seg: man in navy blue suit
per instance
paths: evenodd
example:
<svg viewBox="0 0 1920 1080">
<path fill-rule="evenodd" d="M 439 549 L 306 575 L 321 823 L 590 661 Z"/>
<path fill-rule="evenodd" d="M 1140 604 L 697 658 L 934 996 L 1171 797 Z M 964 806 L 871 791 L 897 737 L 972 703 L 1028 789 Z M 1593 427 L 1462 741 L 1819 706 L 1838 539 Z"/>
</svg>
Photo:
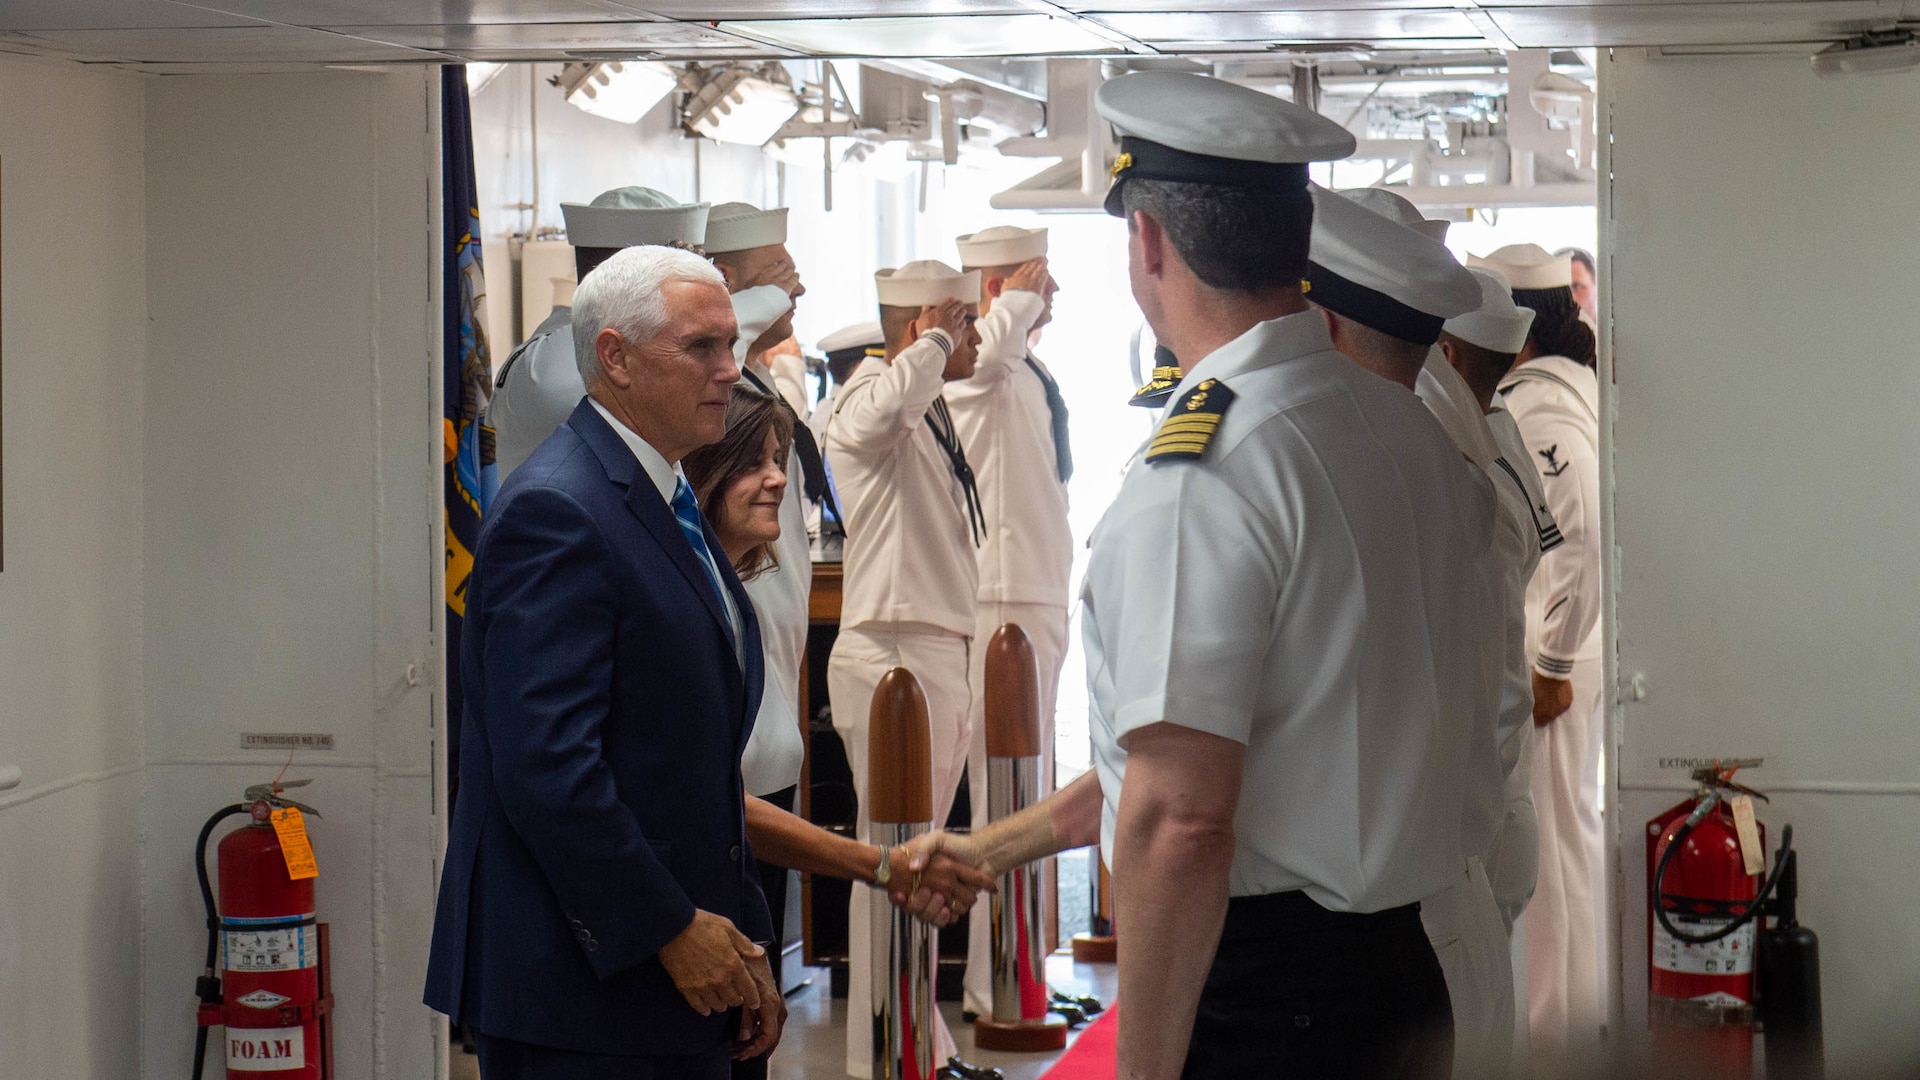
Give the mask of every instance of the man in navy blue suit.
<svg viewBox="0 0 1920 1080">
<path fill-rule="evenodd" d="M 785 1009 L 758 941 L 771 940 L 771 922 L 744 830 L 740 759 L 762 691 L 762 659 L 753 608 L 680 474 L 681 457 L 722 437 L 729 390 L 739 374 L 732 355 L 736 324 L 722 275 L 693 253 L 642 246 L 616 254 L 581 281 L 572 308 L 575 348 L 589 396 L 503 485 L 482 529 L 469 588 L 462 666 L 466 705 L 461 794 L 452 822 L 432 945 L 425 1002 L 474 1030 L 486 1080 L 632 1080 L 727 1077 L 730 1059 L 760 1056 L 777 1043 Z"/>
</svg>

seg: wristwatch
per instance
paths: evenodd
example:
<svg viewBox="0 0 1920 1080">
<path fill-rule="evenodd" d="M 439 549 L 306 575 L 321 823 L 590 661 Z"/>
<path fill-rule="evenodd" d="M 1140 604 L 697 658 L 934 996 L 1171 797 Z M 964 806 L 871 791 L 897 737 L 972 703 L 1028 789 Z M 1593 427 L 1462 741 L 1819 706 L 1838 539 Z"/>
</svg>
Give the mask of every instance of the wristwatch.
<svg viewBox="0 0 1920 1080">
<path fill-rule="evenodd" d="M 876 845 L 879 855 L 879 862 L 874 874 L 873 886 L 883 888 L 887 886 L 891 879 L 890 850 L 886 845 Z"/>
</svg>

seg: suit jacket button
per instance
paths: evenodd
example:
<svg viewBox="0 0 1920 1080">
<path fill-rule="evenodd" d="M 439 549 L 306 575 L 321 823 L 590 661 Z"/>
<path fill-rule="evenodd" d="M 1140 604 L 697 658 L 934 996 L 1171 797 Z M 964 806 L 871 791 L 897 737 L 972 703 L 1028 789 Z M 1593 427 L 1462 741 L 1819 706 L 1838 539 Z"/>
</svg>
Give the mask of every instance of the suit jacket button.
<svg viewBox="0 0 1920 1080">
<path fill-rule="evenodd" d="M 728 854 L 731 861 L 739 862 L 742 856 L 742 848 L 738 845 L 734 845 L 729 850 Z"/>
</svg>

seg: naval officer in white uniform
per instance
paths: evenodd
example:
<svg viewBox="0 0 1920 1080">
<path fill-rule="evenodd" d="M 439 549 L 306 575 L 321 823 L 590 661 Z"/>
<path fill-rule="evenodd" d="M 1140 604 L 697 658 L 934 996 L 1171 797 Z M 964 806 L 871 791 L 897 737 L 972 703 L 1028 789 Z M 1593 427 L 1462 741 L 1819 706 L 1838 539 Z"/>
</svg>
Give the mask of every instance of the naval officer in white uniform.
<svg viewBox="0 0 1920 1080">
<path fill-rule="evenodd" d="M 557 304 L 547 318 L 510 354 L 498 373 L 487 420 L 495 431 L 498 474 L 502 481 L 569 417 L 586 392 L 574 356 L 570 305 Z M 623 248 L 645 245 L 697 246 L 704 238 L 709 204 L 684 205 L 653 188 L 627 187 L 606 191 L 587 204 L 562 203 L 569 241 L 574 248 L 577 280 Z"/>
<path fill-rule="evenodd" d="M 947 821 L 965 762 L 969 727 L 968 651 L 975 624 L 978 577 L 975 553 L 983 531 L 977 488 L 942 393 L 946 383 L 972 375 L 976 353 L 980 274 L 959 272 L 937 261 L 921 261 L 875 274 L 886 355 L 863 361 L 837 395 L 823 438 L 846 528 L 842 624 L 827 666 L 834 727 L 845 744 L 861 812 L 856 817 L 859 839 L 867 841 L 868 719 L 873 692 L 883 673 L 900 666 L 914 673 L 926 695 L 930 727 L 932 806 L 936 826 Z M 870 965 L 871 894 L 855 888 L 849 906 L 848 1074 L 865 1078 L 871 1072 L 873 1028 Z M 936 1061 L 953 1053 L 951 1035 L 936 1015 Z"/>
<path fill-rule="evenodd" d="M 1447 318 L 1466 314 L 1482 302 L 1481 284 L 1441 244 L 1445 222 L 1426 222 L 1410 203 L 1378 188 L 1346 198 L 1317 188 L 1309 296 L 1327 312 L 1335 345 L 1365 367 L 1414 390 L 1448 434 L 1457 452 L 1485 472 L 1491 485 L 1513 484 L 1498 467 L 1499 450 L 1478 403 L 1435 346 Z M 1531 727 L 1527 713 L 1501 711 L 1501 690 L 1508 653 L 1503 627 L 1509 611 L 1518 617 L 1524 606 L 1524 577 L 1514 586 L 1514 567 L 1526 554 L 1496 542 L 1476 562 L 1483 579 L 1484 654 L 1478 660 L 1483 692 L 1471 719 L 1469 812 L 1462 824 L 1466 855 L 1449 888 L 1422 903 L 1422 921 L 1446 976 L 1455 1022 L 1454 1076 L 1476 1080 L 1504 1075 L 1514 1054 L 1515 1007 L 1510 940 L 1484 866 L 1505 817 L 1505 784 L 1511 771 L 1499 748 L 1513 742 L 1514 728 Z M 1533 538 L 1530 519 L 1524 532 L 1495 504 L 1497 535 Z"/>
<path fill-rule="evenodd" d="M 1535 1058 L 1549 1069 L 1589 1059 L 1602 1025 L 1595 868 L 1601 843 L 1597 773 L 1603 724 L 1600 645 L 1601 549 L 1598 467 L 1598 392 L 1593 335 L 1573 302 L 1571 260 L 1531 245 L 1513 245 L 1469 262 L 1501 274 L 1512 285 L 1514 301 L 1536 310 L 1528 337 L 1501 389 L 1565 542 L 1544 557 L 1528 591 L 1527 629 L 1536 726 L 1532 788 L 1540 835 L 1537 890 L 1525 914 L 1529 1035 Z"/>
<path fill-rule="evenodd" d="M 1126 74 L 1101 86 L 1097 105 L 1122 138 L 1108 210 L 1128 218 L 1132 289 L 1156 334 L 1188 367 L 1153 440 L 1095 533 L 1084 598 L 1095 760 L 1105 804 L 1101 832 L 1116 886 L 1120 937 L 1120 1074 L 1147 1077 L 1268 1075 L 1445 1077 L 1451 1057 L 1451 1019 L 1443 977 L 1418 919 L 1418 902 L 1448 886 L 1461 865 L 1469 715 L 1480 693 L 1475 560 L 1490 542 L 1493 493 L 1412 394 L 1341 357 L 1302 292 L 1312 213 L 1305 162 L 1349 155 L 1354 139 L 1333 122 L 1248 88 L 1184 72 Z"/>
<path fill-rule="evenodd" d="M 1067 408 L 1053 374 L 1029 349 L 1034 335 L 1049 322 L 1056 285 L 1047 265 L 1047 230 L 1002 225 L 956 238 L 962 268 L 982 273 L 979 359 L 973 376 L 949 385 L 945 394 L 978 484 L 987 529 L 979 551 L 979 607 L 970 666 L 972 732 L 967 768 L 973 827 L 984 827 L 989 820 L 984 702 L 985 645 L 1002 624 L 1019 624 L 1033 644 L 1040 678 L 1040 775 L 1043 795 L 1053 789 L 1054 711 L 1061 668 L 1065 658 L 1073 542 L 1068 517 L 1067 483 L 1072 471 Z M 991 1014 L 991 911 L 980 905 L 972 913 L 965 984 L 965 1010 L 984 1015 Z"/>
</svg>

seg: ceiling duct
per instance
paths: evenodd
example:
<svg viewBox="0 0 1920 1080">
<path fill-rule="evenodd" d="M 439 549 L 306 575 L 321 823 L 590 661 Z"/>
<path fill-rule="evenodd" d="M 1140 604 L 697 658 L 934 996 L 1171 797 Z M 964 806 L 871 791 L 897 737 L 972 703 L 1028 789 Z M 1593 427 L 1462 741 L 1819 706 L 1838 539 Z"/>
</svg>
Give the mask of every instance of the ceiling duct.
<svg viewBox="0 0 1920 1080">
<path fill-rule="evenodd" d="M 1109 169 L 1115 150 L 1109 126 L 1096 112 L 1095 95 L 1104 78 L 1099 60 L 1048 60 L 1047 73 L 1046 136 L 1009 139 L 998 145 L 1002 154 L 1017 157 L 1057 157 L 1062 160 L 991 198 L 990 205 L 997 210 L 1063 211 L 1100 209 L 1109 183 Z"/>
</svg>

